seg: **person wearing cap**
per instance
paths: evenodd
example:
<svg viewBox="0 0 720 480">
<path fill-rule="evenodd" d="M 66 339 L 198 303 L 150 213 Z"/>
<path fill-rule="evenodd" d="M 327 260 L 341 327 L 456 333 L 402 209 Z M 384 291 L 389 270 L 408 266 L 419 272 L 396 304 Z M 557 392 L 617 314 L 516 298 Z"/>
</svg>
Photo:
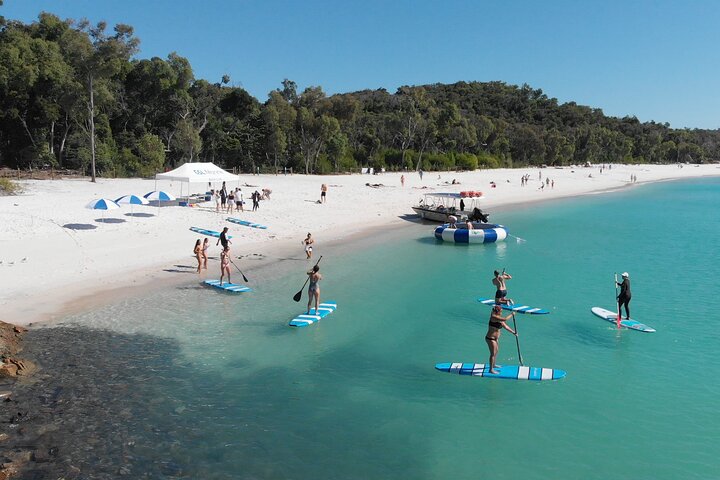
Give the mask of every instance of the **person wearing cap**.
<svg viewBox="0 0 720 480">
<path fill-rule="evenodd" d="M 502 329 L 505 329 L 517 337 L 517 332 L 510 328 L 506 323 L 512 316 L 512 314 L 503 317 L 501 313 L 501 305 L 497 304 L 493 306 L 493 307 L 489 321 L 488 328 L 485 339 L 489 349 L 490 355 L 489 359 L 490 369 L 490 373 L 496 374 L 500 372 L 495 370 L 495 363 L 499 348 L 498 340 Z"/>
<path fill-rule="evenodd" d="M 620 285 L 620 292 L 617 298 L 618 302 L 618 315 L 620 315 L 621 309 L 624 304 L 626 315 L 626 319 L 630 319 L 629 305 L 631 298 L 631 293 L 629 276 L 628 272 L 624 272 L 621 274 L 622 280 L 621 284 L 616 282 L 619 287 Z"/>
<path fill-rule="evenodd" d="M 512 276 L 504 271 L 501 273 L 496 270 L 494 272 L 494 277 L 491 282 L 496 286 L 495 301 L 496 304 L 509 304 L 513 303 L 512 299 L 506 299 L 507 291 L 506 280 L 512 279 Z"/>
</svg>

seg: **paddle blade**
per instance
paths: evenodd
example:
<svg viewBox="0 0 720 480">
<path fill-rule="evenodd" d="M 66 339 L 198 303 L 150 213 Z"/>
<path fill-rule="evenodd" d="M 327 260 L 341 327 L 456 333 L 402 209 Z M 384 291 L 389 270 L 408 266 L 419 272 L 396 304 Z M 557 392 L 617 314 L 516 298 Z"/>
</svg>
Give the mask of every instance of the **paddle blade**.
<svg viewBox="0 0 720 480">
<path fill-rule="evenodd" d="M 295 302 L 299 302 L 302 296 L 302 289 L 296 293 L 293 298 L 293 299 Z"/>
</svg>

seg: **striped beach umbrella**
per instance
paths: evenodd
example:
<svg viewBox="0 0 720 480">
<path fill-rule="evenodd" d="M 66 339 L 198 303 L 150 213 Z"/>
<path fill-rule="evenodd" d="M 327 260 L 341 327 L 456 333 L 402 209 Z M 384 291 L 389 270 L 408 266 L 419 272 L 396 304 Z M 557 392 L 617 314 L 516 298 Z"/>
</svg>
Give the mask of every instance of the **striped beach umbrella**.
<svg viewBox="0 0 720 480">
<path fill-rule="evenodd" d="M 153 191 L 144 195 L 144 198 L 148 200 L 167 201 L 174 201 L 176 198 L 171 194 L 164 191 Z"/>
<path fill-rule="evenodd" d="M 130 194 L 121 197 L 115 200 L 116 204 L 129 204 L 131 207 L 131 217 L 133 217 L 133 213 L 134 205 L 146 205 L 150 203 L 146 198 L 136 195 Z"/>
<path fill-rule="evenodd" d="M 104 198 L 100 198 L 92 201 L 86 205 L 86 208 L 96 210 L 102 210 L 102 220 L 104 224 L 104 211 L 116 209 L 120 208 L 118 204 L 112 200 Z"/>
<path fill-rule="evenodd" d="M 144 198 L 148 200 L 154 200 L 158 202 L 158 216 L 160 213 L 159 206 L 160 208 L 160 202 L 165 201 L 174 201 L 176 198 L 171 194 L 164 191 L 153 191 L 144 195 Z"/>
</svg>

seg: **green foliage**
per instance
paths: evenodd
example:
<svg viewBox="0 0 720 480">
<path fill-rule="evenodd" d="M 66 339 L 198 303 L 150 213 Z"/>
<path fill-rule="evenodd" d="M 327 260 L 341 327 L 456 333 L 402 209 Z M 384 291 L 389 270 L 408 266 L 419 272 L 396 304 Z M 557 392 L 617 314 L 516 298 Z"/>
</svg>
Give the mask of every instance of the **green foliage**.
<svg viewBox="0 0 720 480">
<path fill-rule="evenodd" d="M 0 195 L 14 195 L 18 194 L 22 192 L 22 187 L 18 184 L 10 179 L 2 177 L 0 177 Z"/>
<path fill-rule="evenodd" d="M 287 165 L 300 173 L 354 171 L 359 165 L 394 170 L 441 170 L 617 162 L 698 163 L 720 161 L 720 130 L 672 130 L 668 124 L 605 116 L 601 110 L 571 102 L 563 104 L 528 85 L 515 86 L 499 82 L 463 82 L 399 88 L 394 94 L 382 89 L 327 96 L 321 86 L 310 86 L 299 92 L 296 82 L 285 78 L 263 105 L 242 88 L 231 86 L 230 78 L 196 79 L 189 61 L 173 52 L 164 58 L 133 59 L 139 44 L 130 26 L 67 21 L 43 12 L 35 22 L 0 21 L 0 161 L 10 168 L 55 165 L 108 175 L 148 175 L 185 161 L 212 161 L 221 166 L 272 171 Z"/>
</svg>

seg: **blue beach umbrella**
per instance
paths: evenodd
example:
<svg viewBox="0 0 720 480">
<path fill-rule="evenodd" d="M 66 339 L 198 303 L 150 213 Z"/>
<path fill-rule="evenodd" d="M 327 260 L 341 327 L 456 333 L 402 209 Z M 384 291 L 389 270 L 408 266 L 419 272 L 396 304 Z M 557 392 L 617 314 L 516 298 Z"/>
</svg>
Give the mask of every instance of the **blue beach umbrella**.
<svg viewBox="0 0 720 480">
<path fill-rule="evenodd" d="M 86 208 L 96 210 L 102 210 L 102 220 L 104 224 L 104 211 L 116 209 L 120 208 L 118 204 L 112 200 L 104 198 L 100 198 L 92 201 L 86 205 Z"/>
<path fill-rule="evenodd" d="M 146 198 L 131 194 L 130 195 L 126 195 L 119 198 L 114 201 L 118 204 L 129 204 L 131 207 L 131 218 L 133 215 L 133 211 L 134 205 L 146 205 L 150 203 Z"/>
<path fill-rule="evenodd" d="M 165 201 L 174 201 L 176 198 L 172 194 L 162 191 L 153 191 L 144 195 L 144 198 L 148 200 L 154 200 L 158 201 L 158 215 L 159 213 L 160 202 Z"/>
</svg>

